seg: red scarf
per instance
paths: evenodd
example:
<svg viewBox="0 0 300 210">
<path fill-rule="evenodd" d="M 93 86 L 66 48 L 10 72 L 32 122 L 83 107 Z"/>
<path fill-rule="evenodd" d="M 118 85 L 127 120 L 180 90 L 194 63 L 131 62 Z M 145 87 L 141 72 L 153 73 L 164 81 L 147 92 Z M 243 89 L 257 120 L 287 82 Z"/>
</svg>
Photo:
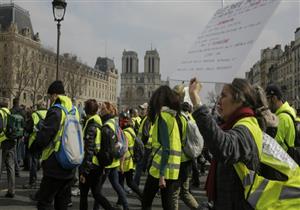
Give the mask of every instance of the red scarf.
<svg viewBox="0 0 300 210">
<path fill-rule="evenodd" d="M 217 161 L 216 159 L 212 159 L 207 178 L 205 186 L 205 188 L 207 192 L 208 201 L 214 201 L 216 197 L 216 177 Z M 246 117 L 255 116 L 254 112 L 251 108 L 247 107 L 242 107 L 235 111 L 234 113 L 225 123 L 220 126 L 224 131 L 229 130 L 232 128 L 235 123 L 241 119 Z"/>
</svg>

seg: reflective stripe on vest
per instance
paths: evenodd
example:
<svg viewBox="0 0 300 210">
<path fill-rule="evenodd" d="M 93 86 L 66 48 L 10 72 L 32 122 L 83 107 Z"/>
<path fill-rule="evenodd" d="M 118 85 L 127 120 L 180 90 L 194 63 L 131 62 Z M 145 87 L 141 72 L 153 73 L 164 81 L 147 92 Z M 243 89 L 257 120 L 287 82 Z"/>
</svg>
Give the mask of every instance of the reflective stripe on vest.
<svg viewBox="0 0 300 210">
<path fill-rule="evenodd" d="M 134 151 L 133 150 L 135 142 L 135 140 L 133 136 L 130 134 L 133 134 L 134 136 L 135 132 L 134 129 L 132 127 L 128 127 L 123 130 L 126 137 L 128 141 L 128 150 L 125 154 L 125 159 L 123 164 L 123 168 L 124 172 L 128 172 L 130 170 L 135 168 L 135 165 L 133 161 L 133 155 Z"/>
<path fill-rule="evenodd" d="M 60 139 L 63 133 L 63 127 L 66 116 L 65 112 L 62 109 L 61 111 L 61 120 L 59 129 L 56 135 L 55 136 L 53 141 L 43 150 L 41 159 L 43 160 L 47 160 L 54 151 L 58 151 L 60 147 L 61 142 Z M 60 101 L 62 106 L 65 107 L 69 112 L 72 108 L 72 103 L 70 98 L 66 96 L 60 95 L 58 95 L 58 97 Z M 79 113 L 76 107 L 76 117 L 79 121 Z M 52 106 L 54 105 L 53 103 Z"/>
<path fill-rule="evenodd" d="M 181 159 L 181 144 L 179 131 L 176 119 L 174 116 L 167 112 L 161 112 L 161 118 L 165 121 L 167 125 L 169 138 L 170 140 L 169 156 L 164 175 L 165 179 L 173 180 L 177 180 L 178 178 Z M 160 177 L 160 173 L 161 159 L 162 150 L 161 145 L 158 140 L 158 116 L 153 126 L 152 137 L 152 147 L 153 145 L 152 153 L 153 157 L 151 165 L 149 172 L 153 177 L 158 178 Z"/>
<path fill-rule="evenodd" d="M 8 139 L 5 134 L 6 129 L 7 125 L 7 121 L 8 117 L 7 114 L 10 114 L 10 110 L 7 108 L 1 108 L 0 111 L 1 117 L 2 115 L 3 123 L 3 130 L 0 134 L 0 143 L 3 142 L 3 141 Z"/>
<path fill-rule="evenodd" d="M 180 114 L 179 116 L 181 121 L 182 127 L 182 135 L 181 142 L 183 148 L 186 142 L 187 122 L 186 118 Z M 186 155 L 183 151 L 182 149 L 181 158 L 181 162 L 185 162 L 189 160 L 190 160 L 190 158 L 186 156 Z"/>
<path fill-rule="evenodd" d="M 45 119 L 47 112 L 47 110 L 39 110 L 34 112 L 33 112 L 31 116 L 32 117 L 34 126 L 33 127 L 33 131 L 30 135 L 28 143 L 28 147 L 29 149 L 34 141 L 35 141 L 37 132 L 38 131 L 37 126 L 40 120 L 39 114 L 43 120 L 44 119 Z"/>
<path fill-rule="evenodd" d="M 100 116 L 96 114 L 92 116 L 87 120 L 83 129 L 84 137 L 85 135 L 86 128 L 88 124 L 91 120 L 92 120 L 100 126 L 102 126 L 102 122 L 100 117 L 98 117 Z M 96 153 L 100 151 L 101 143 L 101 132 L 99 128 L 96 128 L 95 146 L 96 147 L 95 150 Z M 96 165 L 99 165 L 98 158 L 97 159 L 96 155 L 93 155 L 92 159 L 92 163 Z"/>
<path fill-rule="evenodd" d="M 245 198 L 251 205 L 255 209 L 267 210 L 292 209 L 298 209 L 300 202 L 300 169 L 284 151 L 280 145 L 274 140 L 267 142 L 269 137 L 264 135 L 260 129 L 256 119 L 253 117 L 248 117 L 240 120 L 233 126 L 244 125 L 249 129 L 253 137 L 258 148 L 260 161 L 261 162 L 268 165 L 272 165 L 276 169 L 288 177 L 288 181 L 269 180 L 248 169 L 245 164 L 241 163 L 242 162 L 233 165 L 244 187 L 244 194 Z M 262 152 L 263 146 L 264 144 L 264 152 Z M 271 151 L 268 153 L 268 149 Z"/>
</svg>

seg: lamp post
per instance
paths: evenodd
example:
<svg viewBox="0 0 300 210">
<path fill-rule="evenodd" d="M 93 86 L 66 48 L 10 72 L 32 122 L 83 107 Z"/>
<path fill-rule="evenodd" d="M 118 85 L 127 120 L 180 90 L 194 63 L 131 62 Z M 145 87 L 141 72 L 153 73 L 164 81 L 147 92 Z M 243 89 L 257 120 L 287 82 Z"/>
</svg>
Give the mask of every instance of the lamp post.
<svg viewBox="0 0 300 210">
<path fill-rule="evenodd" d="M 52 3 L 53 12 L 54 20 L 57 21 L 57 61 L 56 76 L 56 80 L 58 80 L 59 70 L 59 66 L 58 68 L 59 62 L 59 55 L 60 37 L 61 33 L 60 32 L 60 28 L 61 24 L 60 23 L 64 18 L 65 13 L 67 4 L 65 1 L 66 0 L 53 0 Z"/>
</svg>

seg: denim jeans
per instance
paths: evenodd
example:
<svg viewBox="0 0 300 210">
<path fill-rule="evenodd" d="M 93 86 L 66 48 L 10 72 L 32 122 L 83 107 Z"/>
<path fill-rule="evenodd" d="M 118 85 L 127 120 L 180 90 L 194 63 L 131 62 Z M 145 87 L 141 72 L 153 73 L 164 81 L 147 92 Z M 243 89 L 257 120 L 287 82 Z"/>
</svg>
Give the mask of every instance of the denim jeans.
<svg viewBox="0 0 300 210">
<path fill-rule="evenodd" d="M 140 178 L 143 172 L 145 172 L 148 166 L 149 158 L 149 157 L 151 153 L 151 149 L 149 149 L 145 148 L 145 152 L 144 157 L 140 162 L 136 164 L 136 168 L 134 177 L 134 181 L 137 185 L 138 187 L 140 183 Z"/>
<path fill-rule="evenodd" d="M 119 177 L 117 168 L 118 167 L 114 168 L 105 169 L 105 174 L 103 177 L 102 183 L 103 185 L 106 179 L 106 176 L 108 176 L 108 178 L 112 186 L 118 195 L 119 198 L 122 204 L 123 208 L 124 209 L 128 209 L 128 204 L 126 194 L 122 186 L 120 185 L 119 181 Z M 96 202 L 94 202 L 94 210 L 98 210 L 99 208 L 99 204 Z"/>
<path fill-rule="evenodd" d="M 37 153 L 33 153 L 29 152 L 28 157 L 29 155 L 29 167 L 30 173 L 29 180 L 29 184 L 34 184 L 36 182 L 37 178 L 37 170 L 38 166 L 39 156 Z"/>
<path fill-rule="evenodd" d="M 142 198 L 142 194 L 140 190 L 139 189 L 139 188 L 135 182 L 134 183 L 133 176 L 134 170 L 132 169 L 126 172 L 123 173 L 125 174 L 121 174 L 121 172 L 119 172 L 119 181 L 120 185 L 124 188 L 124 182 L 126 178 L 126 182 L 129 188 L 133 190 L 139 197 L 141 200 Z M 119 198 L 118 200 L 120 200 Z"/>
</svg>

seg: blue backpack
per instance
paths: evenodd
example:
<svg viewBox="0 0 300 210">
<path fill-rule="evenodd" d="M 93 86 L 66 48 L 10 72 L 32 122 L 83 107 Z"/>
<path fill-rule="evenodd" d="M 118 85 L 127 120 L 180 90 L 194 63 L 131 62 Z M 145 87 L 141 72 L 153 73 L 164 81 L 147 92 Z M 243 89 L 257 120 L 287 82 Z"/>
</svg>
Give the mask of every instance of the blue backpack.
<svg viewBox="0 0 300 210">
<path fill-rule="evenodd" d="M 76 107 L 75 109 L 74 105 L 69 113 L 64 107 L 59 104 L 55 104 L 54 107 L 57 107 L 63 110 L 66 115 L 66 117 L 63 125 L 63 131 L 62 135 L 60 139 L 61 143 L 59 150 L 55 153 L 56 157 L 56 158 L 60 164 L 64 169 L 72 169 L 78 166 L 82 163 L 84 156 L 84 144 L 83 139 L 82 128 L 79 121 L 76 117 Z"/>
</svg>

